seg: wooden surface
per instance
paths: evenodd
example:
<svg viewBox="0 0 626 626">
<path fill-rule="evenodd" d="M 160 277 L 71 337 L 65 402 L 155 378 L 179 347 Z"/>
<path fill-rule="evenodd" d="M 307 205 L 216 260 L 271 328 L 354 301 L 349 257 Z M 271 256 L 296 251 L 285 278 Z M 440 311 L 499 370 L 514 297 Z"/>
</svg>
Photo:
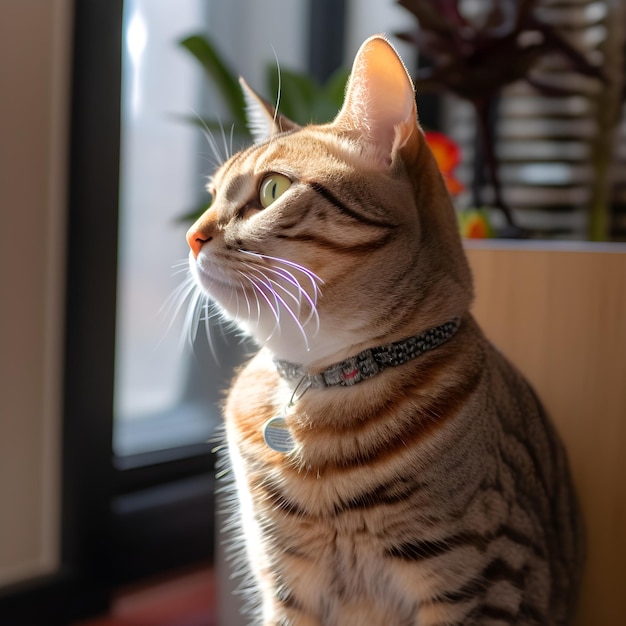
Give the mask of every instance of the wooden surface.
<svg viewBox="0 0 626 626">
<path fill-rule="evenodd" d="M 577 626 L 624 626 L 626 622 L 626 247 L 589 251 L 471 247 L 467 251 L 474 273 L 476 296 L 474 313 L 488 336 L 522 371 L 535 387 L 556 424 L 567 447 L 587 526 L 588 556 Z"/>
<path fill-rule="evenodd" d="M 217 626 L 217 616 L 214 571 L 209 563 L 200 568 L 179 571 L 129 587 L 118 592 L 115 597 L 109 614 L 84 621 L 76 622 L 69 626 Z"/>
</svg>

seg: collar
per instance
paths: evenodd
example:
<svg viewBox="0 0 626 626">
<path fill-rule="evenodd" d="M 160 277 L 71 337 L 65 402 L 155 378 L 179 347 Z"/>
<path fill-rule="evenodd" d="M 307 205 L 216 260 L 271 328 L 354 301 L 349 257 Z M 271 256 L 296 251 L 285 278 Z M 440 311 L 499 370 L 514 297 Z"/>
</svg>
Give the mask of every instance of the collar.
<svg viewBox="0 0 626 626">
<path fill-rule="evenodd" d="M 289 381 L 298 381 L 298 387 L 311 388 L 323 388 L 335 386 L 351 386 L 368 379 L 388 368 L 401 365 L 446 342 L 458 331 L 461 321 L 458 317 L 447 322 L 406 339 L 365 350 L 354 356 L 330 366 L 318 374 L 310 374 L 303 365 L 281 360 L 273 361 L 280 376 Z"/>
</svg>

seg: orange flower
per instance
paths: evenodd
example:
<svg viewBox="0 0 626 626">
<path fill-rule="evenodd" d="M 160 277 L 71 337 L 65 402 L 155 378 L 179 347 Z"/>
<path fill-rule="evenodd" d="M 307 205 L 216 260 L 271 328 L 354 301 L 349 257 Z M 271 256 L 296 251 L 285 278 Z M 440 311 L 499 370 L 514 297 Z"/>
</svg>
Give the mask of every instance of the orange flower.
<svg viewBox="0 0 626 626">
<path fill-rule="evenodd" d="M 478 239 L 491 238 L 495 236 L 494 230 L 490 223 L 487 211 L 484 209 L 468 209 L 463 211 L 459 215 L 459 220 L 461 233 L 462 237 L 469 239 Z"/>
<path fill-rule="evenodd" d="M 462 183 L 455 178 L 453 174 L 461 159 L 460 149 L 457 144 L 448 137 L 442 133 L 433 131 L 425 132 L 425 137 L 438 165 L 448 189 L 449 193 L 454 196 L 460 194 L 464 189 Z"/>
</svg>

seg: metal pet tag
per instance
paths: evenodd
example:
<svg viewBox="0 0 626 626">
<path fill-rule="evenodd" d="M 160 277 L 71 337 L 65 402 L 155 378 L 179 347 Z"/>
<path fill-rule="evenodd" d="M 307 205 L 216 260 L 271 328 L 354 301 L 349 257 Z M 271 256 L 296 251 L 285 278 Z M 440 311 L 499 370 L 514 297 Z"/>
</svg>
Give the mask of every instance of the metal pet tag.
<svg viewBox="0 0 626 626">
<path fill-rule="evenodd" d="M 286 422 L 285 418 L 281 416 L 270 418 L 263 426 L 263 436 L 266 443 L 273 450 L 283 453 L 289 453 L 294 449 L 295 444 Z"/>
</svg>

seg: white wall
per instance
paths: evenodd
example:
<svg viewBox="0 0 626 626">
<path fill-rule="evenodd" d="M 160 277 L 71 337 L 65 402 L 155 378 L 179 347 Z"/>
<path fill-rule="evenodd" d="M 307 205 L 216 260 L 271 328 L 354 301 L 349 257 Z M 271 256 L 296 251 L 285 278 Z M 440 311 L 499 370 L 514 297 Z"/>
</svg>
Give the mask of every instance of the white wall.
<svg viewBox="0 0 626 626">
<path fill-rule="evenodd" d="M 71 42 L 71 0 L 1 0 L 0 10 L 0 586 L 56 570 L 59 556 L 59 500 L 60 416 L 62 353 L 63 256 L 65 223 L 65 175 L 69 73 L 69 49 Z"/>
<path fill-rule="evenodd" d="M 241 73 L 249 84 L 259 92 L 263 92 L 266 85 L 265 70 L 267 64 L 275 61 L 275 53 L 282 67 L 301 71 L 305 68 L 308 42 L 306 34 L 307 28 L 308 1 L 302 0 L 227 0 L 209 0 L 208 5 L 208 20 L 211 36 L 233 70 Z"/>
</svg>

